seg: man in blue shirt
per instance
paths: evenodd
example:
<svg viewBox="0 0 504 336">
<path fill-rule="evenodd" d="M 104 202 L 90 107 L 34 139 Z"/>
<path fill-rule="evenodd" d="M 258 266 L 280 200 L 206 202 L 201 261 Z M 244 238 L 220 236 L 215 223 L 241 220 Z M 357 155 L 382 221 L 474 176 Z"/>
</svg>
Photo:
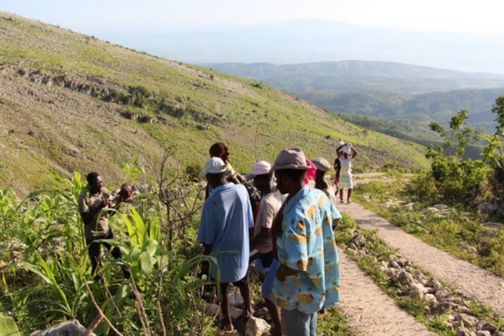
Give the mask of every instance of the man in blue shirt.
<svg viewBox="0 0 504 336">
<path fill-rule="evenodd" d="M 304 185 L 304 178 L 306 171 L 311 167 L 306 164 L 306 159 L 302 150 L 297 147 L 279 152 L 272 169 L 277 180 L 277 186 L 281 193 L 287 193 L 288 195 L 283 207 L 281 220 L 273 223 L 272 234 L 276 243 L 277 257 L 279 264 L 270 297 L 281 309 L 282 323 L 282 333 L 288 336 L 316 336 L 317 314 L 321 309 L 331 307 L 339 304 L 339 288 L 340 284 L 339 263 L 333 229 L 341 218 L 340 214 L 324 192 Z"/>
<path fill-rule="evenodd" d="M 214 254 L 217 260 L 220 277 L 220 284 L 223 295 L 221 305 L 221 309 L 223 318 L 222 327 L 228 330 L 233 330 L 229 306 L 228 285 L 232 283 L 239 288 L 243 298 L 246 311 L 243 317 L 248 318 L 252 316 L 253 311 L 250 296 L 250 291 L 248 275 L 249 249 L 249 229 L 254 226 L 251 206 L 248 193 L 245 187 L 240 184 L 228 183 L 226 179 L 226 165 L 220 158 L 212 157 L 206 162 L 204 170 L 200 173 L 200 177 L 206 177 L 208 183 L 213 187 L 213 191 L 205 201 L 203 208 L 201 221 L 198 233 L 198 241 L 202 242 L 204 247 L 204 254 Z M 217 279 L 217 267 L 210 267 L 210 274 L 213 279 Z"/>
</svg>

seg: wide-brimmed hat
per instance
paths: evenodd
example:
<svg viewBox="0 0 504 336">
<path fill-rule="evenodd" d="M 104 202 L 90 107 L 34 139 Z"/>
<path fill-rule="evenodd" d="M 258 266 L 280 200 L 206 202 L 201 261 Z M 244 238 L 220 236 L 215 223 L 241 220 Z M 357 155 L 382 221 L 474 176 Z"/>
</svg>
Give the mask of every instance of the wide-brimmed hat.
<svg viewBox="0 0 504 336">
<path fill-rule="evenodd" d="M 282 170 L 286 169 L 299 170 L 307 170 L 312 167 L 306 164 L 306 158 L 304 152 L 299 148 L 292 148 L 290 149 L 282 150 L 278 155 L 276 159 L 272 168 L 272 171 Z"/>
<path fill-rule="evenodd" d="M 227 170 L 226 165 L 223 160 L 217 157 L 213 157 L 206 161 L 204 169 L 200 172 L 199 177 L 203 178 L 204 177 L 208 174 L 217 174 L 225 172 Z"/>
<path fill-rule="evenodd" d="M 271 169 L 271 165 L 268 162 L 264 161 L 258 161 L 253 165 L 252 172 L 249 174 L 245 175 L 246 180 L 250 180 L 254 179 L 257 175 L 262 175 L 270 173 Z"/>
<path fill-rule="evenodd" d="M 326 171 L 330 169 L 331 167 L 329 163 L 325 158 L 319 157 L 320 158 L 315 158 L 310 161 L 316 166 L 317 170 L 325 172 Z"/>
</svg>

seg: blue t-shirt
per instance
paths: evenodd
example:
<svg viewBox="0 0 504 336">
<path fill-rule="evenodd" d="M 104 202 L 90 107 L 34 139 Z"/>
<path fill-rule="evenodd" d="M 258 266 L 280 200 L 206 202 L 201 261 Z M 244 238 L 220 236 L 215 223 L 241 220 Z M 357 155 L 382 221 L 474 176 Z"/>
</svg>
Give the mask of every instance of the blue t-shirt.
<svg viewBox="0 0 504 336">
<path fill-rule="evenodd" d="M 198 241 L 212 245 L 212 252 L 217 259 L 221 277 L 219 282 L 224 283 L 234 282 L 241 280 L 246 274 L 248 268 L 249 258 L 249 229 L 254 226 L 251 206 L 248 193 L 245 187 L 240 184 L 236 185 L 232 183 L 227 183 L 214 189 L 204 204 L 203 208 L 201 221 L 198 233 Z M 216 268 L 212 266 L 210 274 L 212 278 L 216 279 Z"/>
<path fill-rule="evenodd" d="M 333 227 L 341 215 L 323 191 L 312 188 L 304 187 L 297 194 L 293 196 L 285 206 L 283 211 L 282 232 L 277 238 L 278 260 L 290 268 L 301 271 L 296 275 L 287 276 L 283 282 L 275 278 L 270 299 L 283 309 L 290 310 L 296 309 L 304 313 L 310 314 L 318 311 L 322 308 L 328 308 L 339 304 L 339 289 L 340 283 L 339 260 L 333 231 Z"/>
</svg>

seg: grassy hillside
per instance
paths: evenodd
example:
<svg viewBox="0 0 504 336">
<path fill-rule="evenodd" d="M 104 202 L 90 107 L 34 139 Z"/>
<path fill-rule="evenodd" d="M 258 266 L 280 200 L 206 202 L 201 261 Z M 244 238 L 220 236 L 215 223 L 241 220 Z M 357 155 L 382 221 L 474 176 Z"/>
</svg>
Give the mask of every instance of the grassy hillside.
<svg viewBox="0 0 504 336">
<path fill-rule="evenodd" d="M 120 183 L 127 178 L 119 168 L 119 163 L 130 162 L 136 157 L 146 167 L 156 167 L 165 148 L 175 150 L 170 162 L 173 167 L 201 166 L 207 158 L 209 145 L 217 141 L 225 141 L 230 144 L 231 160 L 238 171 L 247 172 L 257 159 L 273 161 L 279 149 L 296 146 L 303 148 L 309 157 L 323 156 L 331 160 L 339 137 L 355 144 L 361 155 L 357 164 L 361 167 L 373 168 L 393 162 L 402 166 L 425 166 L 424 149 L 420 146 L 362 129 L 325 112 L 302 100 L 253 80 L 246 80 L 204 68 L 151 56 L 53 26 L 0 12 L 0 188 L 11 188 L 23 194 L 43 186 L 53 171 L 68 177 L 73 171 L 100 171 L 107 185 Z"/>
</svg>

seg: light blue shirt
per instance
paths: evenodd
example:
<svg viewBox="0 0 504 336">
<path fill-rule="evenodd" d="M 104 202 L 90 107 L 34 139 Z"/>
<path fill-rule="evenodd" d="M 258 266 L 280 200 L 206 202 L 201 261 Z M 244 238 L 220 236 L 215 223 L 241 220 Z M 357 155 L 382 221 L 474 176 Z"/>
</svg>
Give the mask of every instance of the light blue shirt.
<svg viewBox="0 0 504 336">
<path fill-rule="evenodd" d="M 297 309 L 301 312 L 308 314 L 316 313 L 322 308 L 328 308 L 339 304 L 339 288 L 340 284 L 339 261 L 333 230 L 333 226 L 341 216 L 325 193 L 317 189 L 304 187 L 286 204 L 283 211 L 282 232 L 277 238 L 278 259 L 280 264 L 284 264 L 290 268 L 301 271 L 295 276 L 287 276 L 283 282 L 275 278 L 270 298 L 274 302 L 280 307 L 287 310 Z"/>
<path fill-rule="evenodd" d="M 254 226 L 251 206 L 248 193 L 245 187 L 240 184 L 236 185 L 232 183 L 228 183 L 214 189 L 204 204 L 203 208 L 201 221 L 198 233 L 198 241 L 212 245 L 212 252 L 217 259 L 221 277 L 219 282 L 224 283 L 235 282 L 241 280 L 246 274 L 249 262 L 249 229 Z M 216 268 L 212 266 L 210 274 L 212 278 L 216 279 Z"/>
</svg>

